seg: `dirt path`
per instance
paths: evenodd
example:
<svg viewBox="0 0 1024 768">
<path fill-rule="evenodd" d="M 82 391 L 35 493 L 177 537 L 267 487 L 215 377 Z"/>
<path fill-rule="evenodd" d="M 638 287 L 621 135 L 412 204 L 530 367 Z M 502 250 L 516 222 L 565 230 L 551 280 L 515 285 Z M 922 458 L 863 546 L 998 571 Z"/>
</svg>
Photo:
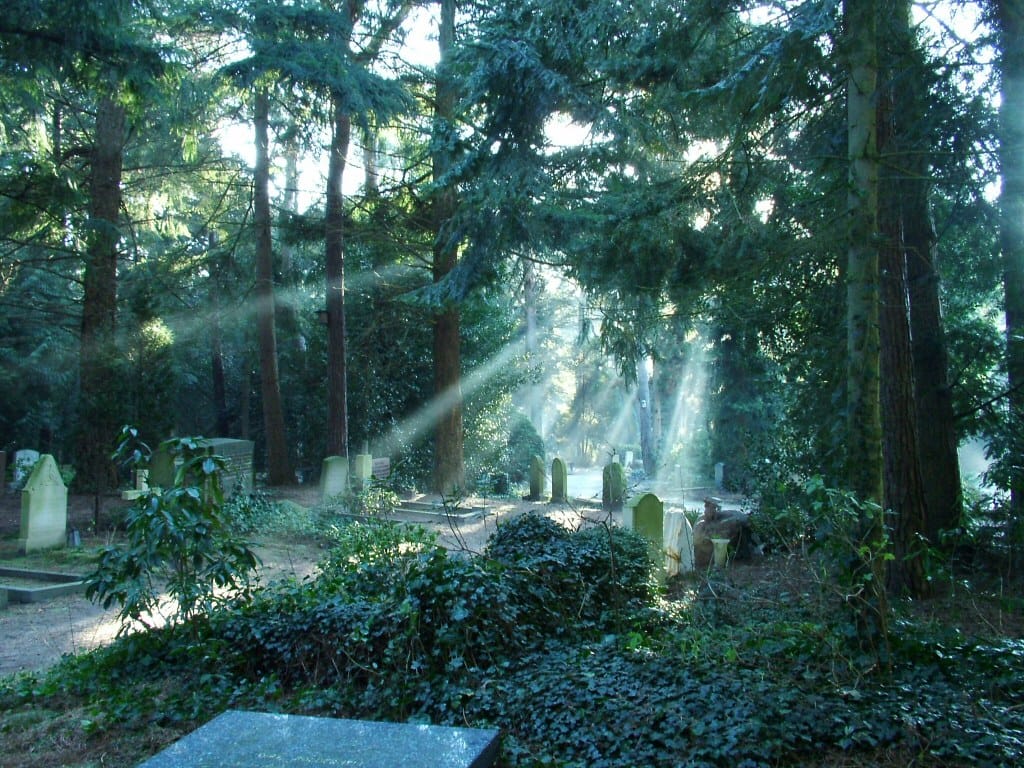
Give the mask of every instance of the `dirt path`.
<svg viewBox="0 0 1024 768">
<path fill-rule="evenodd" d="M 88 651 L 111 641 L 119 629 L 115 609 L 104 610 L 80 594 L 62 597 L 36 604 L 11 604 L 0 610 L 0 677 L 24 670 L 36 671 L 49 667 L 64 655 Z M 95 525 L 97 505 L 93 497 L 69 496 L 69 527 L 81 531 L 82 547 L 26 557 L 17 554 L 17 539 L 20 522 L 20 494 L 8 492 L 0 496 L 0 563 L 22 568 L 36 568 L 86 574 L 93 566 L 91 553 L 109 539 L 111 529 L 125 503 L 115 497 L 103 499 L 99 507 L 99 535 Z M 558 518 L 568 525 L 578 524 L 581 516 L 601 516 L 599 509 L 486 499 L 471 502 L 486 505 L 490 511 L 485 517 L 457 522 L 416 520 L 437 532 L 440 543 L 448 548 L 480 553 L 499 522 L 532 508 Z M 324 551 L 317 543 L 272 539 L 259 540 L 257 535 L 256 550 L 262 561 L 260 576 L 264 583 L 287 576 L 302 578 L 313 573 Z M 312 507 L 319 501 L 315 489 L 299 486 L 274 492 L 276 497 Z"/>
</svg>

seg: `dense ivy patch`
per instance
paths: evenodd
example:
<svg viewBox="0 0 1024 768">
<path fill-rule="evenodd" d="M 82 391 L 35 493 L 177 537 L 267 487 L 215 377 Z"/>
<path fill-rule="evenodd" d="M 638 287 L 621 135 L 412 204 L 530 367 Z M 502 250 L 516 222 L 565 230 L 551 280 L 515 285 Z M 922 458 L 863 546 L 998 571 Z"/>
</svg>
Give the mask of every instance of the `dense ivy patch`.
<svg viewBox="0 0 1024 768">
<path fill-rule="evenodd" d="M 627 532 L 598 526 L 572 533 L 538 516 L 525 516 L 499 529 L 482 558 L 447 553 L 424 531 L 382 521 L 341 526 L 332 534 L 333 547 L 317 580 L 283 583 L 177 626 L 125 636 L 107 648 L 67 660 L 48 674 L 0 680 L 0 706 L 14 717 L 29 710 L 82 711 L 81 727 L 89 739 L 156 728 L 186 731 L 228 707 L 364 718 L 500 727 L 503 732 L 503 766 L 736 766 L 830 764 L 836 758 L 868 765 L 889 754 L 892 764 L 1009 766 L 1024 758 L 1024 643 L 1002 638 L 983 643 L 909 623 L 894 623 L 892 665 L 869 672 L 855 662 L 857 649 L 841 624 L 802 597 L 724 601 L 722 584 L 693 583 L 690 602 L 660 600 L 645 541 Z"/>
</svg>

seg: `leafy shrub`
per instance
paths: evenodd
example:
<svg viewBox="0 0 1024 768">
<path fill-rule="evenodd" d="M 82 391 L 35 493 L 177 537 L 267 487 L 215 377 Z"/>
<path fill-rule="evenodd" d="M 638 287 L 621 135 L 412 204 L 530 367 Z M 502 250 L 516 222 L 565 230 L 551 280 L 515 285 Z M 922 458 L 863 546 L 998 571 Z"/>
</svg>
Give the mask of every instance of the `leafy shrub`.
<svg viewBox="0 0 1024 768">
<path fill-rule="evenodd" d="M 396 492 L 389 487 L 372 480 L 362 488 L 348 496 L 345 501 L 346 507 L 350 513 L 369 517 L 385 517 L 391 515 L 400 504 L 400 500 Z"/>
<path fill-rule="evenodd" d="M 504 471 L 508 473 L 513 482 L 522 482 L 527 478 L 531 461 L 534 455 L 545 458 L 545 448 L 543 440 L 527 417 L 518 413 L 512 420 L 507 440 L 506 455 Z"/>
<path fill-rule="evenodd" d="M 245 591 L 258 561 L 251 549 L 236 535 L 223 511 L 223 492 L 219 481 L 224 459 L 210 455 L 197 438 L 177 438 L 165 442 L 160 447 L 183 460 L 169 489 L 152 489 L 138 499 L 125 515 L 126 543 L 101 549 L 95 571 L 87 577 L 87 596 L 107 607 L 117 602 L 123 631 L 137 622 L 147 626 L 164 607 L 172 611 L 172 618 L 188 620 L 224 600 L 226 594 Z M 146 464 L 149 448 L 137 442 L 137 432 L 126 426 L 115 457 L 126 458 L 129 465 Z M 165 589 L 171 598 L 170 606 L 162 606 L 162 594 Z"/>
<path fill-rule="evenodd" d="M 484 554 L 506 567 L 506 578 L 515 582 L 517 595 L 524 602 L 534 622 L 558 634 L 564 631 L 573 631 L 577 622 L 587 625 L 601 624 L 622 611 L 648 603 L 656 591 L 648 541 L 635 533 L 618 527 L 590 526 L 574 532 L 545 517 L 530 513 L 517 517 L 501 525 L 489 541 Z M 569 615 L 575 620 L 568 624 L 564 620 Z"/>
</svg>

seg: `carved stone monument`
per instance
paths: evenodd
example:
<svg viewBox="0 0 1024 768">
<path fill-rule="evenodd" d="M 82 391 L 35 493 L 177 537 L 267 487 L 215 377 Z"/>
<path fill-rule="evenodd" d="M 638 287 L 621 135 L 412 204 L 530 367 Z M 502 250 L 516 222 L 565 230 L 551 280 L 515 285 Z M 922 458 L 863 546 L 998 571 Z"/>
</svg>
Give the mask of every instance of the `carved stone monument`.
<svg viewBox="0 0 1024 768">
<path fill-rule="evenodd" d="M 62 546 L 66 543 L 67 525 L 67 489 L 61 477 L 58 466 L 52 455 L 46 454 L 40 458 L 26 481 L 22 494 L 21 523 L 18 544 L 19 551 L 25 553 Z"/>
</svg>

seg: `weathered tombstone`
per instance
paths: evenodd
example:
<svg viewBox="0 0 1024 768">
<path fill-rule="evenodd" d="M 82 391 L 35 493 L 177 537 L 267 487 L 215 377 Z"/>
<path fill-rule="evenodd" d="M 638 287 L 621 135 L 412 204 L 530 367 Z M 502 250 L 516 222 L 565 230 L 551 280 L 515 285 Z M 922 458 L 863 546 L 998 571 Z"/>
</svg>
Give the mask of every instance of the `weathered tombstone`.
<svg viewBox="0 0 1024 768">
<path fill-rule="evenodd" d="M 13 480 L 15 487 L 20 486 L 25 481 L 40 458 L 40 453 L 33 449 L 20 449 L 14 453 L 13 474 Z"/>
<path fill-rule="evenodd" d="M 633 463 L 634 459 L 634 451 L 630 450 L 626 450 L 624 456 L 624 467 L 631 467 Z"/>
<path fill-rule="evenodd" d="M 552 502 L 568 502 L 567 487 L 567 470 L 566 463 L 560 458 L 556 458 L 552 460 L 551 475 L 551 488 L 552 486 L 551 499 Z"/>
<path fill-rule="evenodd" d="M 621 510 L 625 499 L 626 487 L 626 475 L 623 466 L 614 461 L 604 467 L 602 478 L 602 505 L 605 510 Z"/>
<path fill-rule="evenodd" d="M 322 499 L 325 503 L 337 496 L 346 492 L 348 487 L 348 460 L 342 456 L 328 456 L 323 459 L 321 473 L 321 485 Z"/>
<path fill-rule="evenodd" d="M 134 472 L 134 488 L 123 491 L 121 495 L 122 499 L 130 501 L 134 500 L 146 494 L 149 490 L 148 477 L 150 471 L 143 469 L 136 469 Z"/>
<path fill-rule="evenodd" d="M 683 511 L 672 510 L 665 512 L 663 536 L 666 560 L 666 572 L 669 577 L 682 573 L 688 573 L 694 571 L 694 553 L 693 530 L 688 518 Z"/>
<path fill-rule="evenodd" d="M 174 455 L 163 449 L 159 448 L 152 453 L 149 463 L 148 485 L 153 488 L 167 489 L 173 487 L 176 470 Z"/>
<path fill-rule="evenodd" d="M 249 768 L 278 768 L 282 766 L 301 766 L 305 768 L 389 768 L 402 765 L 413 765 L 419 768 L 489 768 L 497 761 L 500 745 L 499 730 L 429 725 L 425 724 L 378 722 L 228 710 L 181 739 L 154 757 L 141 764 L 138 768 L 219 768 L 223 766 L 245 766 Z"/>
<path fill-rule="evenodd" d="M 66 543 L 67 525 L 67 489 L 61 477 L 57 463 L 51 455 L 45 454 L 37 461 L 25 484 L 22 494 L 21 524 L 18 543 L 19 552 L 24 553 L 61 546 Z"/>
<path fill-rule="evenodd" d="M 655 544 L 659 550 L 663 547 L 664 519 L 664 504 L 654 493 L 645 493 L 632 499 L 623 511 L 623 526 L 634 530 Z"/>
<path fill-rule="evenodd" d="M 0 494 L 6 493 L 6 474 L 7 456 L 6 451 L 0 450 Z"/>
<path fill-rule="evenodd" d="M 221 456 L 224 460 L 224 467 L 221 474 L 221 484 L 225 497 L 229 497 L 237 491 L 245 495 L 251 494 L 253 490 L 253 453 L 254 443 L 248 440 L 225 438 L 210 438 L 203 441 L 204 446 L 209 454 Z"/>
<path fill-rule="evenodd" d="M 373 458 L 371 454 L 367 453 L 356 454 L 354 460 L 352 474 L 352 482 L 356 490 L 361 490 L 370 484 L 372 476 L 372 464 Z"/>
<path fill-rule="evenodd" d="M 530 480 L 530 490 L 528 498 L 531 501 L 537 501 L 541 499 L 545 488 L 545 469 L 543 460 L 540 456 L 534 455 L 531 460 L 529 476 Z"/>
<path fill-rule="evenodd" d="M 714 477 L 715 488 L 718 490 L 722 490 L 724 485 L 725 473 L 725 465 L 723 462 L 719 462 L 714 465 L 715 479 Z"/>
</svg>

